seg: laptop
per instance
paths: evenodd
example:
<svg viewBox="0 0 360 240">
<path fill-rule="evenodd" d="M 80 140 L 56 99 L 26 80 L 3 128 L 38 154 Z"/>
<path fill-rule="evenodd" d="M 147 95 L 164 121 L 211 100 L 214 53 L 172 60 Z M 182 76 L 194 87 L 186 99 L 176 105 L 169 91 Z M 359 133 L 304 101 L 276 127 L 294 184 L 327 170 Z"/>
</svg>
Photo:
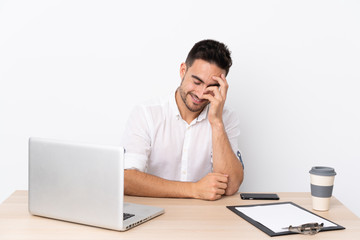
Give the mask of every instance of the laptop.
<svg viewBox="0 0 360 240">
<path fill-rule="evenodd" d="M 164 213 L 164 209 L 159 207 L 142 205 L 124 202 L 124 148 L 117 146 L 107 146 L 77 143 L 39 138 L 29 138 L 29 212 L 34 215 L 120 231 L 125 231 Z"/>
</svg>

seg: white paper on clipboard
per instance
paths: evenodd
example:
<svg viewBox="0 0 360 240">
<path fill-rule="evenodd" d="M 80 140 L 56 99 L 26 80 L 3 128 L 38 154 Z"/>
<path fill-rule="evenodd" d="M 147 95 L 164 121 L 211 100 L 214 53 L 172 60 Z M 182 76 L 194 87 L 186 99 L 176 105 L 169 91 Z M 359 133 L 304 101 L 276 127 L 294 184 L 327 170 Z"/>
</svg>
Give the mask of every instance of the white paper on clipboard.
<svg viewBox="0 0 360 240">
<path fill-rule="evenodd" d="M 337 226 L 329 221 L 313 214 L 298 207 L 290 203 L 285 203 L 283 204 L 269 205 L 247 206 L 239 206 L 235 208 L 237 211 L 241 212 L 249 217 L 265 226 L 271 230 L 276 233 L 287 231 L 283 229 L 289 227 L 290 225 L 297 226 L 308 223 L 324 223 L 324 227 L 333 227 Z"/>
</svg>

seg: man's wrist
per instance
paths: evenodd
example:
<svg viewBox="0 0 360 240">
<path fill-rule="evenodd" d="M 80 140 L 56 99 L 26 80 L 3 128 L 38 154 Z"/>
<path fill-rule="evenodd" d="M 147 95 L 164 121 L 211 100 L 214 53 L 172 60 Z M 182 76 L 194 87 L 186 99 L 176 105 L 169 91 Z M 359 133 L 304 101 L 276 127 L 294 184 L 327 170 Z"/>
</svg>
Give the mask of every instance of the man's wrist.
<svg viewBox="0 0 360 240">
<path fill-rule="evenodd" d="M 189 186 L 188 184 L 189 188 L 188 187 L 190 196 L 190 198 L 198 198 L 197 195 L 196 186 L 196 182 L 189 182 Z"/>
<path fill-rule="evenodd" d="M 222 121 L 220 120 L 221 121 L 216 121 L 211 123 L 212 132 L 213 131 L 223 131 L 224 129 L 224 125 Z"/>
</svg>

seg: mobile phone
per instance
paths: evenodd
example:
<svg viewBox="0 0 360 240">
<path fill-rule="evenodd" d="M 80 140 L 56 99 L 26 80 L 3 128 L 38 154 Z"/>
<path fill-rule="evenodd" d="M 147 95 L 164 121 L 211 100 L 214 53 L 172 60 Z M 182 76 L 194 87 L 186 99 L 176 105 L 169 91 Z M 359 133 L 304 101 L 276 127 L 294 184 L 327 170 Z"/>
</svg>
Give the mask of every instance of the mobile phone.
<svg viewBox="0 0 360 240">
<path fill-rule="evenodd" d="M 277 194 L 273 193 L 240 193 L 240 195 L 241 199 L 246 200 L 279 200 L 279 198 Z"/>
</svg>

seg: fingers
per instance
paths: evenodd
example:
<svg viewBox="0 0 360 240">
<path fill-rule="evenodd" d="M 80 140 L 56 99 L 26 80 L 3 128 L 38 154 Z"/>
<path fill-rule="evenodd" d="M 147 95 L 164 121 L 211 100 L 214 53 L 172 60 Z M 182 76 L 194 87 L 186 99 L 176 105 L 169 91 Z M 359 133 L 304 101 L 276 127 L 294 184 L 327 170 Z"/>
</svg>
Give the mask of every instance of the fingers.
<svg viewBox="0 0 360 240">
<path fill-rule="evenodd" d="M 210 86 L 206 88 L 206 93 L 205 91 L 204 95 L 209 95 L 218 99 L 222 99 L 224 97 L 221 94 L 221 93 L 219 89 L 219 87 L 215 86 Z"/>
<path fill-rule="evenodd" d="M 205 99 L 214 104 L 215 102 L 219 102 L 219 103 L 223 101 L 223 97 L 220 92 L 218 87 L 212 86 L 207 88 L 207 92 L 203 94 L 202 98 Z"/>
<path fill-rule="evenodd" d="M 228 84 L 224 74 L 220 74 L 222 75 L 220 77 L 216 76 L 211 77 L 216 81 L 218 82 L 220 87 L 216 86 L 210 86 L 206 88 L 206 93 L 203 94 L 203 98 L 207 99 L 208 101 L 213 102 L 217 99 L 220 103 L 221 102 L 225 101 L 227 94 L 228 88 Z"/>
<path fill-rule="evenodd" d="M 229 176 L 218 173 L 211 173 L 207 175 L 213 179 L 212 183 L 209 189 L 210 193 L 209 201 L 210 200 L 216 200 L 220 198 L 221 198 L 222 195 L 224 195 L 227 188 L 228 177 Z"/>
<path fill-rule="evenodd" d="M 225 183 L 225 185 L 228 181 L 228 175 L 223 174 L 219 173 L 211 173 L 207 174 L 210 175 L 214 177 L 219 183 Z"/>
<path fill-rule="evenodd" d="M 198 198 L 206 200 L 216 200 L 220 198 L 224 195 L 227 188 L 228 179 L 228 175 L 226 175 L 218 173 L 210 173 L 203 177 L 202 179 L 195 183 L 195 195 L 194 193 L 195 198 Z"/>
<path fill-rule="evenodd" d="M 226 188 L 216 188 L 215 193 L 218 195 L 224 195 L 226 190 Z"/>
<path fill-rule="evenodd" d="M 220 84 L 220 89 L 219 91 L 222 97 L 226 98 L 227 93 L 228 89 L 229 86 L 224 74 L 221 74 L 220 77 L 216 76 L 211 77 Z"/>
</svg>

